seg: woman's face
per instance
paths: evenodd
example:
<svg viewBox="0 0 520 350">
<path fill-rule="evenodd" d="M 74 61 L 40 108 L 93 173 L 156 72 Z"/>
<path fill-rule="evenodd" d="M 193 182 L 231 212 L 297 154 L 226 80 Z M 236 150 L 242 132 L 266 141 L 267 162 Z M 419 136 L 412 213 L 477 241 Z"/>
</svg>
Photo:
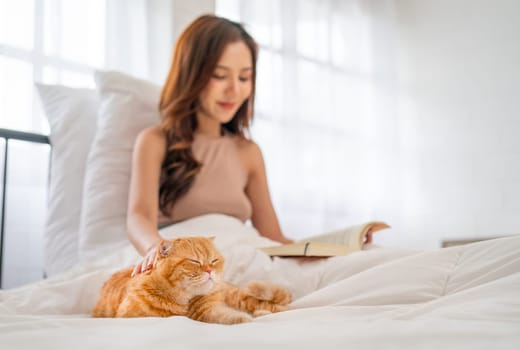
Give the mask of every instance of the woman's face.
<svg viewBox="0 0 520 350">
<path fill-rule="evenodd" d="M 252 88 L 252 76 L 253 72 L 251 51 L 243 41 L 238 41 L 229 44 L 226 46 L 208 83 L 199 96 L 199 103 L 200 109 L 198 115 L 199 122 L 205 122 L 206 118 L 216 121 L 222 124 L 230 121 L 233 117 L 239 108 L 251 94 Z"/>
</svg>

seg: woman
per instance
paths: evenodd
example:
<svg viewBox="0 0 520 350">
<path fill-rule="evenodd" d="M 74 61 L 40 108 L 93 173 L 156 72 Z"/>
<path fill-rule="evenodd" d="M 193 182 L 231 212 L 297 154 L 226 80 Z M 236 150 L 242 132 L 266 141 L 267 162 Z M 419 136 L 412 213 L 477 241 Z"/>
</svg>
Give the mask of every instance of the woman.
<svg viewBox="0 0 520 350">
<path fill-rule="evenodd" d="M 210 213 L 220 213 L 234 216 L 245 222 L 249 219 L 261 235 L 284 244 L 292 241 L 283 235 L 270 198 L 263 159 L 259 147 L 246 137 L 253 114 L 257 55 L 257 45 L 240 24 L 210 14 L 198 18 L 182 33 L 177 42 L 169 74 L 162 91 L 159 107 L 163 119 L 161 125 L 142 130 L 136 141 L 133 156 L 127 223 L 129 238 L 139 253 L 144 256 L 142 263 L 135 266 L 134 274 L 149 270 L 153 265 L 156 248 L 161 239 L 157 227 L 161 224 L 167 224 Z"/>
</svg>

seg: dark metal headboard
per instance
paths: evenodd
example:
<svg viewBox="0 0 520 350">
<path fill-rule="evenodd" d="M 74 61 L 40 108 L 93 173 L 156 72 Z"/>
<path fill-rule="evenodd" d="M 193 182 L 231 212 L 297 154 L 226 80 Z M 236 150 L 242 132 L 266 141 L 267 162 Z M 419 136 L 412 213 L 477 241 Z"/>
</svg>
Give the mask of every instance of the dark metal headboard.
<svg viewBox="0 0 520 350">
<path fill-rule="evenodd" d="M 5 129 L 0 128 L 0 138 L 5 139 L 5 143 L 3 167 L 3 181 L 1 205 L 0 239 L 0 290 L 2 287 L 3 263 L 3 257 L 5 218 L 6 196 L 7 172 L 8 158 L 9 144 L 9 140 L 14 140 L 45 144 L 51 145 L 48 136 L 39 134 Z"/>
</svg>

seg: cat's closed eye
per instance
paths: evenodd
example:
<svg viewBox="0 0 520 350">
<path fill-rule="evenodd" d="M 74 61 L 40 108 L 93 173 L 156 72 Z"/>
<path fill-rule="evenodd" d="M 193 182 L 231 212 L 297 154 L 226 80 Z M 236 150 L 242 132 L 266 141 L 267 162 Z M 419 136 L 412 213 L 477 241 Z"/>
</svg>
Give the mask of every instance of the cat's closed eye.
<svg viewBox="0 0 520 350">
<path fill-rule="evenodd" d="M 200 261 L 193 259 L 187 259 L 188 262 L 198 266 L 202 266 L 202 263 Z"/>
</svg>

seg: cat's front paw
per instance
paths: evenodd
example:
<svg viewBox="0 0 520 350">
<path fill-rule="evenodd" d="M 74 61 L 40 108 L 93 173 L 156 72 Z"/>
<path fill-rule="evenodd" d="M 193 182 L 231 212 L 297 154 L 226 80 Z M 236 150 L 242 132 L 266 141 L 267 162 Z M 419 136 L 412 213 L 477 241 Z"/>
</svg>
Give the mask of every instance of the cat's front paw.
<svg viewBox="0 0 520 350">
<path fill-rule="evenodd" d="M 274 313 L 269 310 L 262 309 L 258 309 L 253 312 L 253 317 L 259 317 L 268 315 Z"/>
<path fill-rule="evenodd" d="M 253 281 L 247 284 L 246 291 L 247 289 L 248 294 L 258 299 L 270 302 L 274 304 L 287 305 L 292 301 L 292 296 L 289 290 L 278 285 L 271 283 L 263 281 Z"/>
<path fill-rule="evenodd" d="M 242 312 L 238 312 L 228 316 L 224 321 L 223 323 L 228 324 L 236 324 L 245 323 L 253 321 L 253 317 L 246 313 Z"/>
</svg>

